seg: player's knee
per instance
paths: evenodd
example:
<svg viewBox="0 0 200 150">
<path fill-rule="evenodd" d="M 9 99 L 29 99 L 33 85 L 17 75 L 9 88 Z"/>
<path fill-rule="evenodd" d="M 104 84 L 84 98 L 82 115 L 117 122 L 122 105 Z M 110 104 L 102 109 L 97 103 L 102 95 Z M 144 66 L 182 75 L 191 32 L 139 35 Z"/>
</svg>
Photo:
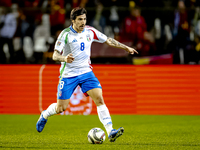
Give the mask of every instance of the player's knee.
<svg viewBox="0 0 200 150">
<path fill-rule="evenodd" d="M 96 96 L 95 101 L 95 102 L 97 106 L 105 104 L 104 103 L 104 101 L 102 96 Z"/>
</svg>

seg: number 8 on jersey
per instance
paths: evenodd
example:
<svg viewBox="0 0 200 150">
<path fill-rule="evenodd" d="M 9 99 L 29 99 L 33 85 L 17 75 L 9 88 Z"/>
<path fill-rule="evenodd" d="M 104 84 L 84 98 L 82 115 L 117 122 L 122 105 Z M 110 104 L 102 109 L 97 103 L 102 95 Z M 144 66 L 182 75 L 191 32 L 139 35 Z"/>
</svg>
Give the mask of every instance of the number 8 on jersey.
<svg viewBox="0 0 200 150">
<path fill-rule="evenodd" d="M 83 41 L 80 45 L 80 49 L 82 52 L 85 48 L 85 43 Z"/>
</svg>

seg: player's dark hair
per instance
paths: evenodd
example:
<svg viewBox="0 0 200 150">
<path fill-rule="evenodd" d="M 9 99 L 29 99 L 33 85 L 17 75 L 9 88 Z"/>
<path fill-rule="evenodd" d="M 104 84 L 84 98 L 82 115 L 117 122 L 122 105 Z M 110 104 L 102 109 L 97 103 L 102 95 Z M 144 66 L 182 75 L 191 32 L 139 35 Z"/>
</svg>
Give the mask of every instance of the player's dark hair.
<svg viewBox="0 0 200 150">
<path fill-rule="evenodd" d="M 87 14 L 87 12 L 85 8 L 79 7 L 74 8 L 71 12 L 70 17 L 71 20 L 75 20 L 77 16 L 84 15 L 82 14 Z"/>
</svg>

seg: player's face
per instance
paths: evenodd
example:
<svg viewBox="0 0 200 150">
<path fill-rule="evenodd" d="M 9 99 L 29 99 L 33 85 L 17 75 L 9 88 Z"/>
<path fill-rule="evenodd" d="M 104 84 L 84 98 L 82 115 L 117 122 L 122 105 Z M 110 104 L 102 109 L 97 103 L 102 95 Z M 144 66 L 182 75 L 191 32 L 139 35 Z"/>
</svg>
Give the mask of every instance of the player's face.
<svg viewBox="0 0 200 150">
<path fill-rule="evenodd" d="M 79 33 L 80 33 L 84 30 L 86 23 L 86 14 L 82 14 L 84 15 L 77 16 L 75 20 L 72 20 L 74 30 L 78 32 Z"/>
</svg>

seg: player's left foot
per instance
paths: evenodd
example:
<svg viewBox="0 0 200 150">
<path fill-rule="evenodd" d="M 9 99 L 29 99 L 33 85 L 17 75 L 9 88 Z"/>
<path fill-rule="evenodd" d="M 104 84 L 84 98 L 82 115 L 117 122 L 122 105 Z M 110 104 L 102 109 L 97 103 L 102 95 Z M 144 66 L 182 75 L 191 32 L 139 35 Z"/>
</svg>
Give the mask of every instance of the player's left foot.
<svg viewBox="0 0 200 150">
<path fill-rule="evenodd" d="M 48 120 L 43 117 L 43 112 L 45 111 L 43 111 L 40 116 L 40 117 L 37 122 L 36 124 L 36 128 L 38 132 L 41 132 L 43 129 L 47 121 Z"/>
<path fill-rule="evenodd" d="M 124 132 L 124 128 L 122 127 L 121 127 L 117 130 L 115 129 L 111 130 L 111 131 L 108 137 L 110 142 L 115 142 L 116 139 L 121 136 Z"/>
</svg>

